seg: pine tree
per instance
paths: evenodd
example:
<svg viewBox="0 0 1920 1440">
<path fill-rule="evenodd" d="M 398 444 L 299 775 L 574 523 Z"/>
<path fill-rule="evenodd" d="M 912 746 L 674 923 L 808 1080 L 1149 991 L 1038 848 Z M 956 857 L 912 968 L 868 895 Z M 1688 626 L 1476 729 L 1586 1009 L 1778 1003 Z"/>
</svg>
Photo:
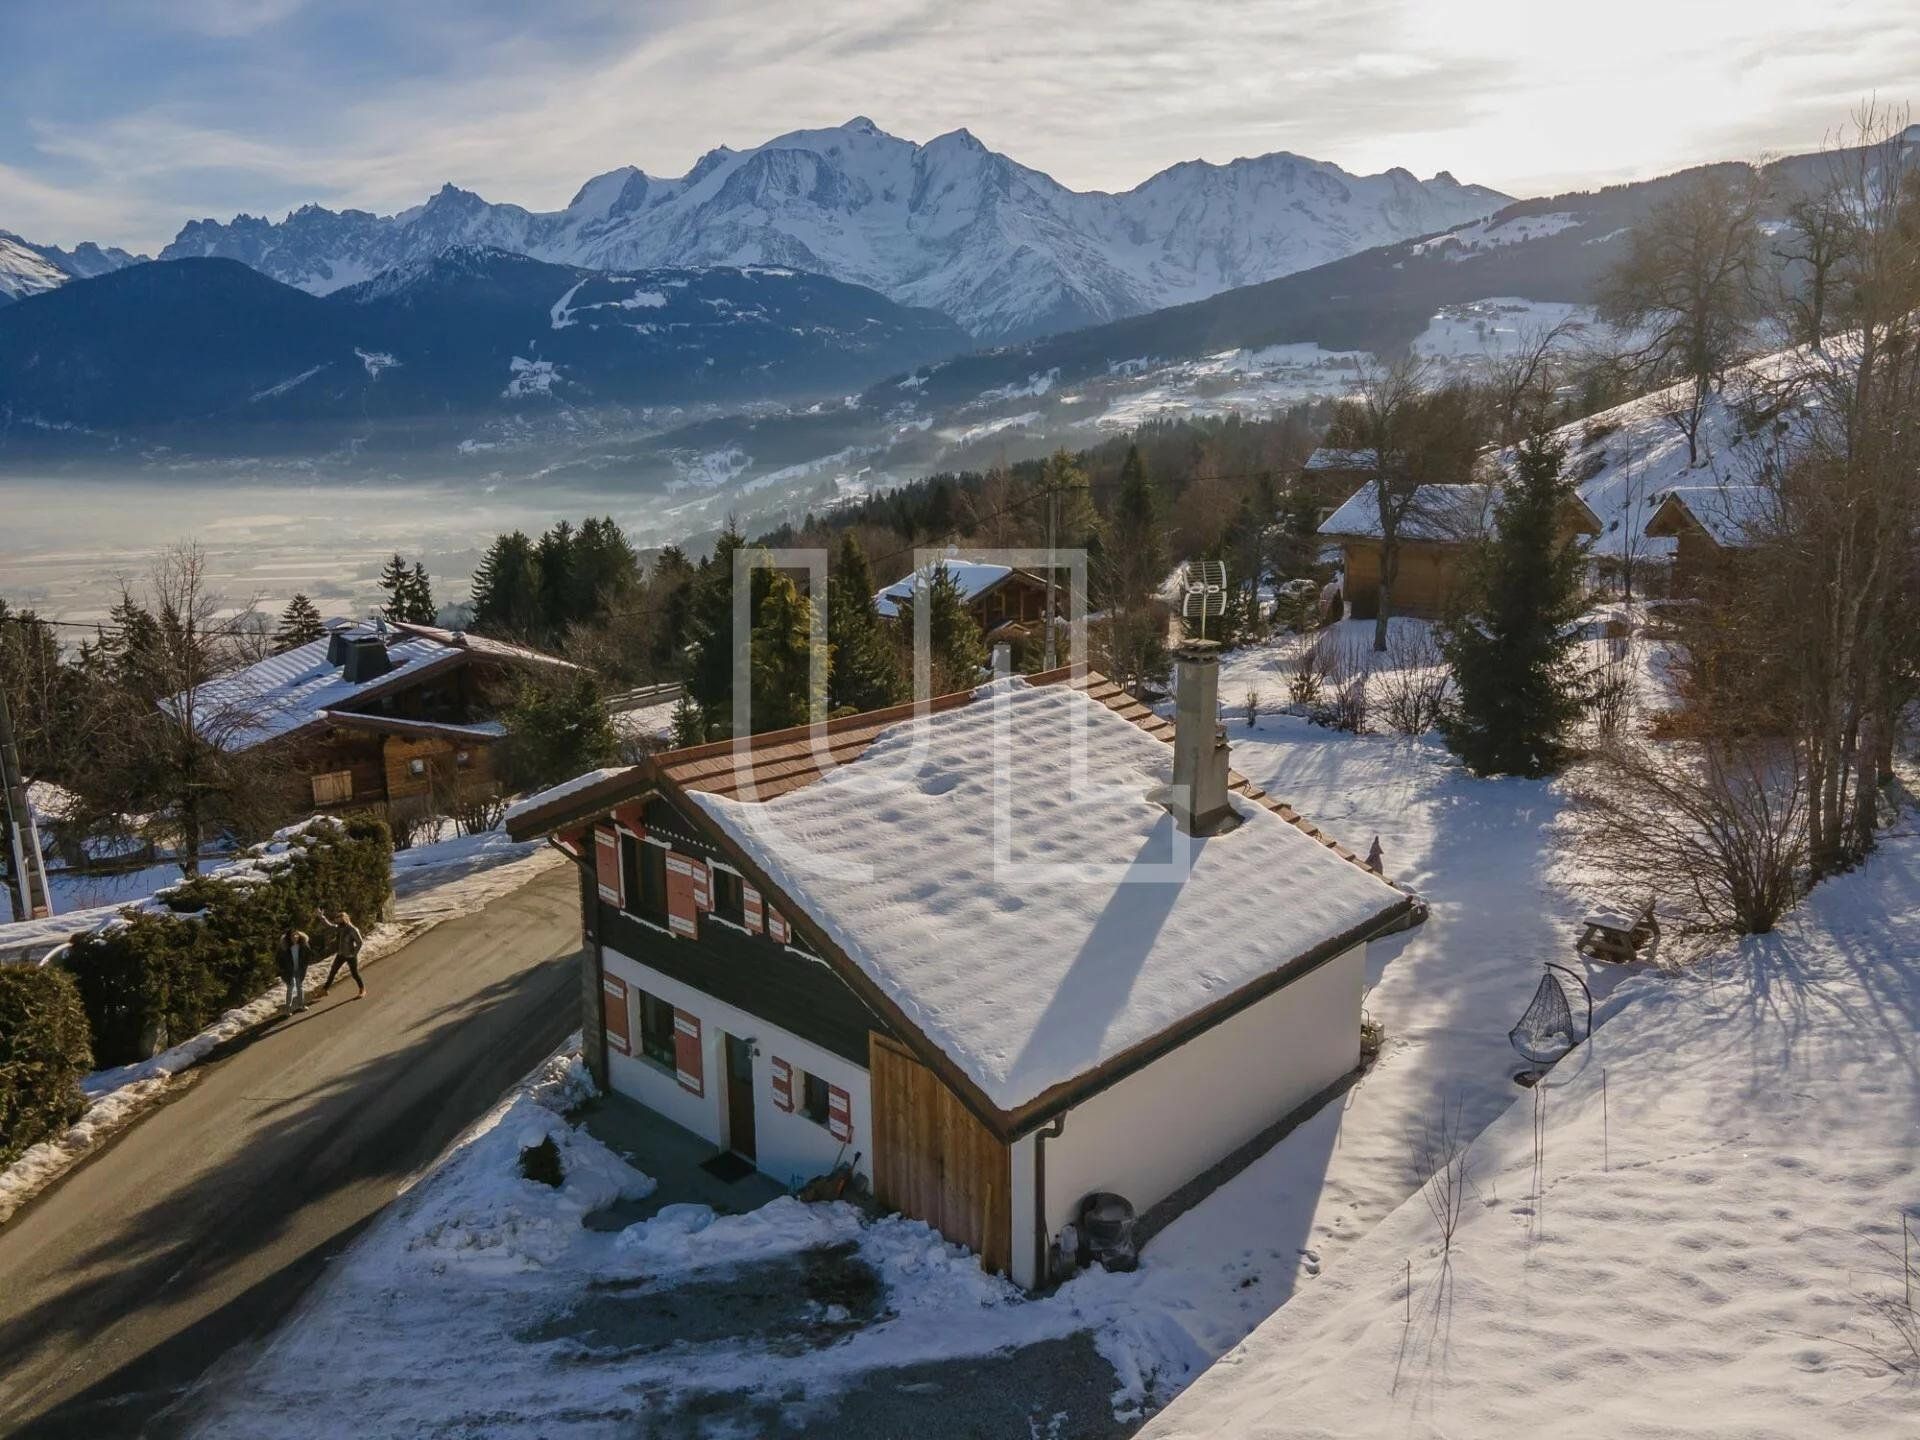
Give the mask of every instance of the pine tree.
<svg viewBox="0 0 1920 1440">
<path fill-rule="evenodd" d="M 617 757 L 619 746 L 600 688 L 590 673 L 582 670 L 567 681 L 552 685 L 533 681 L 524 684 L 501 716 L 507 730 L 514 783 L 522 788 L 545 787 L 609 763 Z"/>
<path fill-rule="evenodd" d="M 1546 435 L 1534 435 L 1518 446 L 1515 472 L 1495 505 L 1493 534 L 1476 556 L 1469 578 L 1470 605 L 1443 628 L 1442 647 L 1455 675 L 1459 698 L 1441 726 L 1449 746 L 1475 773 L 1538 776 L 1555 771 L 1565 759 L 1564 738 L 1582 703 L 1572 662 L 1581 605 L 1580 572 L 1584 557 L 1577 543 L 1559 538 L 1560 509 L 1573 488 L 1560 474 L 1566 448 Z"/>
<path fill-rule="evenodd" d="M 889 706 L 907 698 L 908 690 L 894 646 L 874 606 L 875 587 L 865 553 L 853 531 L 845 532 L 828 578 L 828 631 L 833 646 L 828 698 L 832 714 L 860 712 Z"/>
<path fill-rule="evenodd" d="M 430 579 L 423 563 L 417 562 L 413 565 L 402 594 L 403 613 L 396 618 L 415 624 L 430 625 L 435 621 L 437 610 L 432 594 Z"/>
<path fill-rule="evenodd" d="M 385 597 L 381 610 L 390 621 L 404 618 L 401 614 L 409 584 L 410 572 L 407 563 L 402 555 L 396 552 L 391 557 L 381 572 L 378 583 Z"/>
<path fill-rule="evenodd" d="M 517 531 L 497 537 L 476 569 L 472 584 L 473 628 L 478 631 L 510 638 L 533 638 L 540 611 L 540 570 L 533 543 L 525 533 Z"/>
<path fill-rule="evenodd" d="M 734 556 L 748 546 L 734 520 L 730 516 L 710 556 L 699 564 L 689 608 L 686 689 L 701 709 L 709 737 L 722 739 L 732 733 L 736 647 L 746 649 L 769 585 L 770 570 L 762 565 L 749 566 L 748 631 L 735 639 Z"/>
<path fill-rule="evenodd" d="M 273 638 L 276 652 L 282 652 L 324 637 L 326 632 L 317 608 L 304 593 L 295 593 L 283 612 Z"/>
<path fill-rule="evenodd" d="M 776 572 L 770 581 L 751 640 L 753 705 L 752 722 L 755 733 L 799 726 L 825 716 L 826 686 L 814 682 L 812 625 L 815 618 L 810 601 L 800 594 L 791 577 Z M 830 645 L 821 678 L 832 661 Z"/>
<path fill-rule="evenodd" d="M 958 583 L 941 561 L 917 579 L 913 594 L 899 604 L 897 623 L 901 643 L 909 648 L 917 643 L 916 606 L 924 601 L 928 607 L 929 662 L 931 693 L 937 695 L 974 687 L 987 658 L 979 626 L 965 604 Z"/>
<path fill-rule="evenodd" d="M 705 743 L 708 737 L 704 716 L 698 704 L 689 696 L 684 694 L 676 705 L 671 718 L 672 745 L 677 749 Z"/>
<path fill-rule="evenodd" d="M 1169 569 L 1165 524 L 1158 493 L 1149 477 L 1137 445 L 1130 445 L 1122 467 L 1111 522 L 1111 535 L 1104 549 L 1111 557 L 1110 568 L 1114 580 L 1112 601 L 1130 609 L 1145 603 L 1164 580 Z"/>
</svg>

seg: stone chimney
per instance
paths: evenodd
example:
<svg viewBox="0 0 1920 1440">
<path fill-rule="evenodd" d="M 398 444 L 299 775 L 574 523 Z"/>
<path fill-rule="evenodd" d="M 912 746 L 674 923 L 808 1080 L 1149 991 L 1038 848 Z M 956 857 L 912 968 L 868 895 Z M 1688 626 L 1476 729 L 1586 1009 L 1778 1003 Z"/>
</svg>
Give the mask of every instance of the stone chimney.
<svg viewBox="0 0 1920 1440">
<path fill-rule="evenodd" d="M 1238 821 L 1228 801 L 1228 741 L 1218 718 L 1219 643 L 1189 638 L 1174 650 L 1176 697 L 1173 780 L 1170 807 L 1182 829 L 1193 835 L 1208 835 L 1230 827 Z"/>
</svg>

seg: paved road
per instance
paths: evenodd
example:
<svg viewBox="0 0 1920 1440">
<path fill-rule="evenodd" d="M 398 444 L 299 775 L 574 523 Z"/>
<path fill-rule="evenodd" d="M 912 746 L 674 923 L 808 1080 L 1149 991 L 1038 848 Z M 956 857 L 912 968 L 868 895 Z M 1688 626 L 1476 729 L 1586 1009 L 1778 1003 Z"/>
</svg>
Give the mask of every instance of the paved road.
<svg viewBox="0 0 1920 1440">
<path fill-rule="evenodd" d="M 567 864 L 470 916 L 448 922 L 367 969 L 370 998 L 353 1002 L 351 984 L 201 1071 L 177 1098 L 127 1131 L 94 1161 L 0 1229 L 0 1436 L 131 1437 L 231 1348 L 269 1332 L 358 1228 L 394 1197 L 398 1188 L 577 1026 L 578 881 Z M 342 1374 L 342 1395 L 351 1397 L 354 1376 Z"/>
</svg>

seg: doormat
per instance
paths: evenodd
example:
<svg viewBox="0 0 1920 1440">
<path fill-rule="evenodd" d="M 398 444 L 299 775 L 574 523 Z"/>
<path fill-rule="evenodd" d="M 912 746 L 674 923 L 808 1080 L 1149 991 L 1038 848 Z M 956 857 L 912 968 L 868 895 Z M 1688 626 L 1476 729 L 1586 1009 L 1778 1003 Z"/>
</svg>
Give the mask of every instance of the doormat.
<svg viewBox="0 0 1920 1440">
<path fill-rule="evenodd" d="M 734 1183 L 756 1172 L 753 1163 L 730 1151 L 719 1153 L 702 1162 L 701 1168 L 717 1179 L 725 1183 Z"/>
</svg>

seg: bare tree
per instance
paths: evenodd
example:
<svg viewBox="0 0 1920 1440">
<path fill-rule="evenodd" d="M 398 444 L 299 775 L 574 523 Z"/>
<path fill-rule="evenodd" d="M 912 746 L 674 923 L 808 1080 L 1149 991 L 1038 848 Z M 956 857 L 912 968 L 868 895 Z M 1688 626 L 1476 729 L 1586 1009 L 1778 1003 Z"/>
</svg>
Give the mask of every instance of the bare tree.
<svg viewBox="0 0 1920 1440">
<path fill-rule="evenodd" d="M 1742 354 L 1761 305 L 1760 211 L 1762 192 L 1752 173 L 1721 168 L 1706 171 L 1659 205 L 1629 234 L 1627 254 L 1602 283 L 1598 311 L 1605 321 L 1640 338 L 1626 353 L 1646 384 L 1685 382 L 1667 416 L 1687 438 L 1690 464 L 1698 464 L 1700 425 L 1722 373 Z"/>
<path fill-rule="evenodd" d="M 1569 317 L 1548 326 L 1531 326 L 1520 329 L 1515 347 L 1494 357 L 1486 367 L 1484 383 L 1497 442 L 1503 446 L 1512 446 L 1528 435 L 1550 427 L 1548 419 L 1556 403 L 1561 366 L 1558 359 L 1577 327 Z"/>
<path fill-rule="evenodd" d="M 1769 932 L 1801 892 L 1807 840 L 1807 776 L 1797 747 L 1790 742 L 1761 740 L 1649 743 L 1617 737 L 1602 748 L 1593 764 L 1574 772 L 1574 794 L 1582 823 L 1581 848 L 1623 894 L 1655 894 L 1682 934 Z"/>
<path fill-rule="evenodd" d="M 1421 503 L 1422 486 L 1470 480 L 1485 431 L 1484 411 L 1471 385 L 1457 380 L 1438 384 L 1428 361 L 1409 355 L 1387 366 L 1364 369 L 1355 397 L 1341 407 L 1328 431 L 1327 444 L 1361 454 L 1372 495 L 1380 540 L 1380 581 L 1373 649 L 1385 652 L 1404 533 Z"/>
<path fill-rule="evenodd" d="M 199 854 L 208 836 L 221 829 L 240 835 L 258 833 L 285 816 L 292 797 L 284 751 L 267 743 L 279 721 L 270 695 L 229 675 L 246 647 L 235 647 L 235 636 L 256 630 L 248 622 L 251 606 L 223 619 L 224 603 L 209 587 L 204 555 L 195 545 L 183 543 L 160 553 L 139 596 L 128 588 L 115 612 L 130 622 L 108 682 L 95 697 L 98 742 L 93 763 L 75 778 L 85 811 L 95 819 L 152 808 L 173 835 L 184 874 L 197 875 Z"/>
<path fill-rule="evenodd" d="M 1810 865 L 1815 878 L 1858 861 L 1874 844 L 1880 792 L 1890 778 L 1896 737 L 1920 688 L 1920 640 L 1911 619 L 1920 594 L 1920 331 L 1920 171 L 1901 142 L 1907 114 L 1866 108 L 1855 118 L 1860 144 L 1831 156 L 1830 179 L 1816 205 L 1843 218 L 1808 217 L 1814 228 L 1845 228 L 1848 243 L 1836 262 L 1831 312 L 1838 329 L 1786 377 L 1791 393 L 1777 398 L 1772 444 L 1758 451 L 1749 477 L 1766 497 L 1753 526 L 1754 555 L 1741 574 L 1737 606 L 1765 622 L 1753 635 L 1768 646 L 1751 666 L 1777 683 L 1770 700 L 1803 749 L 1810 793 Z"/>
<path fill-rule="evenodd" d="M 1409 1135 L 1409 1147 L 1415 1172 L 1424 1178 L 1422 1195 L 1441 1235 L 1443 1256 L 1450 1256 L 1452 1244 L 1473 1187 L 1470 1144 L 1472 1139 L 1464 1122 L 1464 1102 L 1457 1097 L 1450 1101 L 1442 1100 L 1436 1112 L 1425 1117 L 1420 1128 Z"/>
</svg>

